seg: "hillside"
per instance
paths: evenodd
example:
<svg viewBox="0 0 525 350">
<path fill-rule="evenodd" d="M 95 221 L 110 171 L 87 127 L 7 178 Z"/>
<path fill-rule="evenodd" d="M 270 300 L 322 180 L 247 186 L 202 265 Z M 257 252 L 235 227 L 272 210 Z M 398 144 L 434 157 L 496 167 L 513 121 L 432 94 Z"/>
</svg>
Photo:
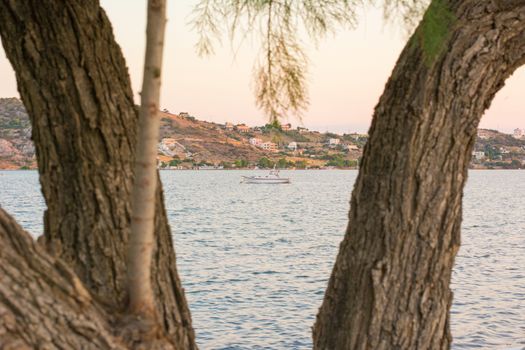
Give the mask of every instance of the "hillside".
<svg viewBox="0 0 525 350">
<path fill-rule="evenodd" d="M 36 168 L 35 151 L 31 139 L 31 128 L 29 118 L 21 101 L 16 98 L 0 98 L 0 169 Z"/>
<path fill-rule="evenodd" d="M 249 161 L 255 161 L 264 156 L 264 152 L 246 142 L 243 142 L 236 134 L 226 132 L 220 128 L 217 124 L 185 118 L 172 114 L 161 112 L 161 119 L 160 140 L 168 138 L 172 139 L 182 146 L 177 148 L 174 153 L 180 159 L 190 158 L 197 162 L 203 161 L 217 164 L 221 162 L 233 162 L 239 159 L 245 159 Z"/>
<path fill-rule="evenodd" d="M 312 168 L 336 167 L 341 168 L 356 168 L 368 135 L 321 133 L 299 127 L 292 130 L 291 125 L 250 127 L 243 124 L 235 125 L 230 123 L 220 124 L 198 120 L 187 113 L 172 114 L 165 110 L 161 114 L 161 125 L 158 151 L 159 167 L 164 168 L 179 169 L 221 167 L 219 168 L 271 167 L 276 163 L 279 167 Z M 0 169 L 36 168 L 36 164 L 34 147 L 31 141 L 31 131 L 29 119 L 21 101 L 15 98 L 0 98 Z M 493 130 L 480 129 L 472 158 L 471 168 L 520 168 L 525 161 L 525 139 L 517 139 L 510 135 Z"/>
</svg>

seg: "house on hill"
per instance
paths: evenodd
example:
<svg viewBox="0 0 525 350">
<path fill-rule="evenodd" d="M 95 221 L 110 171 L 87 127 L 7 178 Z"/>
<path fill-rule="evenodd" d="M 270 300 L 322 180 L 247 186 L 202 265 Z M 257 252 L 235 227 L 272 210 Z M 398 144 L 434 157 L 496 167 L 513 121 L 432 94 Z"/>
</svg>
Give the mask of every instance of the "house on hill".
<svg viewBox="0 0 525 350">
<path fill-rule="evenodd" d="M 159 144 L 158 145 L 158 152 L 166 156 L 173 157 L 177 155 L 178 154 L 182 154 L 186 151 L 184 146 L 179 143 L 178 141 L 173 138 L 163 138 Z"/>
<path fill-rule="evenodd" d="M 477 134 L 478 138 L 483 139 L 489 139 L 491 137 L 492 133 L 491 131 L 483 129 L 478 129 Z"/>
<path fill-rule="evenodd" d="M 239 124 L 235 126 L 236 130 L 242 133 L 245 133 L 249 132 L 251 128 L 244 124 Z"/>
<path fill-rule="evenodd" d="M 224 128 L 227 130 L 234 130 L 234 124 L 229 122 L 227 122 L 224 124 Z"/>
<path fill-rule="evenodd" d="M 268 151 L 275 152 L 277 151 L 277 144 L 276 144 L 272 142 L 265 142 L 260 144 L 260 148 L 261 148 Z"/>
<path fill-rule="evenodd" d="M 256 146 L 260 146 L 262 144 L 262 140 L 258 138 L 250 138 L 249 141 L 250 144 Z"/>
<path fill-rule="evenodd" d="M 482 151 L 474 151 L 473 150 L 472 155 L 476 160 L 481 160 L 485 158 L 485 153 Z"/>
<path fill-rule="evenodd" d="M 340 144 L 340 139 L 336 138 L 331 138 L 328 140 L 328 144 L 330 147 L 334 147 Z"/>
</svg>

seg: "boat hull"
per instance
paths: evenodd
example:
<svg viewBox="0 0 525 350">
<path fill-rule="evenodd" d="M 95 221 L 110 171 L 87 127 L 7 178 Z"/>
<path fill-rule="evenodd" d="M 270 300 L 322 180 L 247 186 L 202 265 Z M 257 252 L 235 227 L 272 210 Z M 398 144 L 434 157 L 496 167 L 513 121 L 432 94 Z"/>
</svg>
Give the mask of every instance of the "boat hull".
<svg viewBox="0 0 525 350">
<path fill-rule="evenodd" d="M 251 184 L 286 184 L 290 183 L 290 179 L 288 178 L 265 178 L 251 177 L 247 177 L 243 176 L 242 182 L 244 183 Z"/>
</svg>

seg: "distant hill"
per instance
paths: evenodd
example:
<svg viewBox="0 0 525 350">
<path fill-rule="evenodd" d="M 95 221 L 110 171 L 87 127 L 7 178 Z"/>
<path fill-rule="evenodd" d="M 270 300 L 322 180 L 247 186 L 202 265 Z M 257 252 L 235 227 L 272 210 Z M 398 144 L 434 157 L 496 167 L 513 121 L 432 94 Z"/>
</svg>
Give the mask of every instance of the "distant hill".
<svg viewBox="0 0 525 350">
<path fill-rule="evenodd" d="M 173 114 L 162 112 L 161 119 L 160 140 L 167 138 L 173 139 L 183 147 L 179 147 L 179 151 L 174 153 L 179 157 L 183 159 L 191 157 L 194 161 L 199 162 L 203 161 L 211 163 L 230 162 L 240 159 L 245 159 L 249 161 L 255 161 L 264 156 L 265 152 L 258 148 L 251 145 L 247 142 L 243 142 L 243 138 L 236 133 L 223 130 L 218 124 L 201 121 L 191 118 L 186 118 Z"/>
<path fill-rule="evenodd" d="M 161 124 L 158 153 L 159 166 L 169 168 L 192 168 L 202 166 L 220 166 L 225 168 L 240 167 L 270 167 L 277 163 L 279 167 L 293 167 L 297 168 L 312 167 L 334 167 L 339 168 L 356 167 L 368 135 L 323 133 L 302 128 L 292 129 L 289 124 L 278 127 L 267 125 L 259 127 L 249 127 L 245 125 L 220 124 L 198 120 L 187 113 L 173 114 L 165 110 L 161 114 Z M 31 139 L 31 130 L 29 118 L 21 101 L 16 98 L 0 98 L 0 169 L 36 168 L 35 152 Z M 471 167 L 480 168 L 515 168 L 525 164 L 525 139 L 517 139 L 510 135 L 493 130 L 479 129 Z"/>
<path fill-rule="evenodd" d="M 22 102 L 16 98 L 0 98 L 0 169 L 36 168 L 35 151 L 31 139 L 31 127 L 29 119 Z"/>
</svg>

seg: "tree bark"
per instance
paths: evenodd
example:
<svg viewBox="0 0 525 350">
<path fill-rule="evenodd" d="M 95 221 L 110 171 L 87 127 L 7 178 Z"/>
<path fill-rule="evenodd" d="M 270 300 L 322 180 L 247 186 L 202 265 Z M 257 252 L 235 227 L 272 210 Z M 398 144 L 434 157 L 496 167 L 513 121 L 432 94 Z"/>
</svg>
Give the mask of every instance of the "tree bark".
<svg viewBox="0 0 525 350">
<path fill-rule="evenodd" d="M 0 208 L 0 282 L 0 349 L 27 349 L 36 348 L 79 349 L 83 348 L 114 349 L 124 349 L 123 344 L 109 332 L 111 319 L 102 309 L 95 306 L 91 297 L 78 278 L 63 262 L 50 256 L 36 245 L 30 236 L 19 227 L 20 226 Z"/>
<path fill-rule="evenodd" d="M 27 1 L 0 0 L 0 33 L 6 54 L 15 70 L 19 91 L 32 122 L 32 137 L 35 144 L 42 190 L 47 206 L 44 219 L 46 249 L 73 269 L 92 296 L 110 312 L 121 311 L 127 303 L 126 276 L 126 257 L 131 215 L 130 198 L 138 119 L 124 58 L 114 39 L 110 22 L 96 0 L 74 1 L 37 0 Z M 158 186 L 156 193 L 155 237 L 156 243 L 153 254 L 152 279 L 157 308 L 163 330 L 170 335 L 180 349 L 196 348 L 189 310 L 175 265 L 175 253 L 163 201 L 162 187 Z"/>
<path fill-rule="evenodd" d="M 161 350 L 178 349 L 171 340 L 160 333 L 142 332 L 141 335 L 148 333 L 149 337 L 136 337 L 140 330 L 135 323 L 122 325 L 117 314 L 105 310 L 90 294 L 75 274 L 61 259 L 51 256 L 38 245 L 33 240 L 4 210 L 0 209 L 0 283 L 0 349 L 109 349 L 152 349 Z"/>
<path fill-rule="evenodd" d="M 451 343 L 449 310 L 452 302 L 452 293 L 449 286 L 454 259 L 459 247 L 463 189 L 479 120 L 506 79 L 525 62 L 525 0 L 520 0 L 434 0 L 420 25 L 402 53 L 375 111 L 358 178 L 352 195 L 348 226 L 313 330 L 314 349 L 448 349 Z"/>
<path fill-rule="evenodd" d="M 155 197 L 157 185 L 156 169 L 157 161 L 157 147 L 159 135 L 160 123 L 159 107 L 160 99 L 161 75 L 166 17 L 166 2 L 162 0 L 149 0 L 147 10 L 146 48 L 143 81 L 141 96 L 141 104 L 139 114 L 139 129 L 132 194 L 131 236 L 129 245 L 128 270 L 129 309 L 133 313 L 149 319 L 155 319 L 155 304 L 151 281 L 151 266 L 154 242 Z"/>
</svg>

